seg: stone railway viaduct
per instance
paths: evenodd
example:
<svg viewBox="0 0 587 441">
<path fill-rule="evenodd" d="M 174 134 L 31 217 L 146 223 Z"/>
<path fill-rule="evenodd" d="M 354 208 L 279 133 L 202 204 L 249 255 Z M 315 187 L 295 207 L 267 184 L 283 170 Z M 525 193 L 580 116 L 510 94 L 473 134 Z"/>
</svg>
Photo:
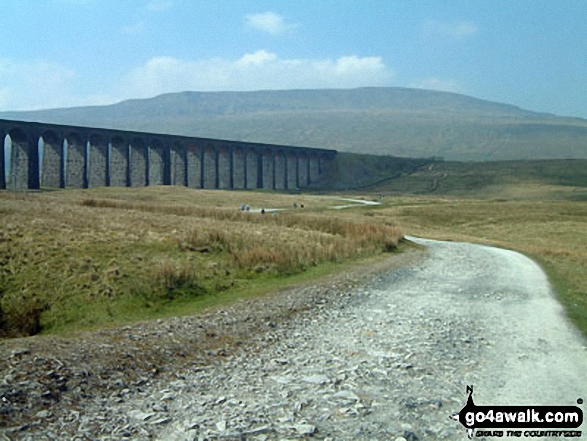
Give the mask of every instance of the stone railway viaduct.
<svg viewBox="0 0 587 441">
<path fill-rule="evenodd" d="M 84 188 L 106 186 L 180 185 L 193 188 L 216 189 L 289 189 L 302 188 L 314 182 L 337 153 L 331 150 L 223 140 L 85 127 L 6 120 L 0 119 L 0 188 L 13 190 L 36 189 L 43 187 L 64 188 Z M 5 140 L 10 137 L 10 173 L 6 175 L 5 152 Z"/>
</svg>

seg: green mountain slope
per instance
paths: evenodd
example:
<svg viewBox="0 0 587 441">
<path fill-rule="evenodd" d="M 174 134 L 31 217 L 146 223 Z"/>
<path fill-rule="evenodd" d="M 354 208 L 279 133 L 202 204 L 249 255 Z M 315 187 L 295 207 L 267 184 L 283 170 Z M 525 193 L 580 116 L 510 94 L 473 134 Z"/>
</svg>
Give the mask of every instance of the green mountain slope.
<svg viewBox="0 0 587 441">
<path fill-rule="evenodd" d="M 258 142 L 329 148 L 350 152 L 415 157 L 443 157 L 448 160 L 489 160 L 559 158 L 587 158 L 587 120 L 527 111 L 514 106 L 486 101 L 458 94 L 405 88 L 362 88 L 352 89 L 239 92 L 186 92 L 161 95 L 150 99 L 130 100 L 112 105 L 24 112 L 0 112 L 0 118 L 145 131 Z"/>
</svg>

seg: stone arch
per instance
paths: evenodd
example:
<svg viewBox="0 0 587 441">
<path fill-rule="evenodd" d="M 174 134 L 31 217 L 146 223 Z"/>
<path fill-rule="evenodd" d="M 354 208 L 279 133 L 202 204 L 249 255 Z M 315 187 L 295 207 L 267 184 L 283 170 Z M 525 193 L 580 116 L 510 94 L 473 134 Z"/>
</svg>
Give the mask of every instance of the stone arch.
<svg viewBox="0 0 587 441">
<path fill-rule="evenodd" d="M 89 154 L 88 187 L 101 187 L 109 185 L 109 156 L 108 139 L 100 133 L 92 133 L 89 138 Z"/>
<path fill-rule="evenodd" d="M 187 185 L 191 188 L 202 188 L 203 184 L 202 163 L 202 151 L 198 143 L 194 141 L 190 141 L 187 147 L 186 158 L 187 163 L 186 167 L 187 179 Z"/>
<path fill-rule="evenodd" d="M 65 185 L 67 187 L 80 188 L 87 188 L 87 144 L 84 136 L 83 136 L 78 132 L 67 133 L 65 142 L 67 154 L 66 153 L 65 170 L 66 180 Z"/>
<path fill-rule="evenodd" d="M 246 156 L 244 147 L 241 145 L 235 145 L 232 152 L 232 188 L 237 189 L 242 189 L 246 188 L 247 173 L 246 166 Z"/>
<path fill-rule="evenodd" d="M 274 156 L 275 172 L 274 170 L 275 178 L 275 190 L 281 190 L 287 188 L 287 182 L 286 155 L 284 149 L 278 149 L 274 151 Z"/>
<path fill-rule="evenodd" d="M 218 165 L 218 154 L 217 149 L 214 143 L 208 142 L 205 147 L 203 151 L 203 188 L 209 189 L 213 189 L 218 188 L 218 181 L 217 177 Z"/>
<path fill-rule="evenodd" d="M 17 190 L 24 190 L 28 188 L 39 188 L 39 136 L 34 132 L 27 133 L 25 130 L 19 127 L 14 127 L 7 132 L 10 139 L 10 180 L 9 178 L 10 188 Z"/>
<path fill-rule="evenodd" d="M 233 189 L 233 184 L 232 174 L 233 164 L 231 154 L 231 149 L 229 145 L 224 143 L 219 146 L 218 150 L 217 171 L 217 188 L 222 189 Z"/>
<path fill-rule="evenodd" d="M 121 136 L 115 135 L 110 139 L 109 170 L 109 186 L 130 186 L 130 147 L 128 141 Z"/>
<path fill-rule="evenodd" d="M 169 183 L 168 174 L 169 166 L 168 155 L 165 147 L 160 138 L 151 138 L 148 143 L 148 155 L 149 185 L 164 185 Z"/>
<path fill-rule="evenodd" d="M 271 149 L 266 148 L 262 150 L 261 155 L 261 184 L 260 188 L 271 189 L 275 188 L 274 185 L 274 172 L 273 153 Z"/>
<path fill-rule="evenodd" d="M 41 133 L 41 138 L 43 143 L 42 168 L 41 178 L 43 187 L 57 187 L 61 188 L 65 187 L 65 164 L 64 141 L 62 136 L 52 130 L 47 130 Z"/>
<path fill-rule="evenodd" d="M 5 147 L 7 140 L 7 135 L 5 131 L 0 128 L 0 189 L 5 189 L 6 187 L 7 164 L 8 162 L 6 159 L 6 151 Z"/>
<path fill-rule="evenodd" d="M 260 188 L 259 183 L 259 171 L 260 167 L 259 162 L 259 155 L 256 149 L 252 147 L 246 147 L 245 150 L 245 157 L 246 179 L 245 188 L 249 189 Z"/>
<path fill-rule="evenodd" d="M 179 141 L 176 141 L 171 144 L 169 157 L 170 167 L 170 185 L 174 185 L 187 186 L 187 150 L 185 144 Z"/>
<path fill-rule="evenodd" d="M 294 189 L 298 187 L 298 185 L 297 156 L 294 150 L 288 150 L 286 153 L 286 189 Z"/>
<path fill-rule="evenodd" d="M 148 149 L 144 139 L 140 137 L 136 137 L 130 140 L 130 186 L 137 187 L 149 185 L 149 172 Z"/>
<path fill-rule="evenodd" d="M 308 156 L 309 169 L 308 174 L 309 172 L 309 183 L 314 183 L 317 179 L 319 175 L 319 157 L 317 153 L 315 152 L 311 152 Z"/>
<path fill-rule="evenodd" d="M 12 143 L 19 142 L 26 142 L 28 141 L 28 137 L 26 131 L 25 131 L 21 128 L 17 126 L 10 129 L 9 129 L 7 134 L 10 138 Z"/>
<path fill-rule="evenodd" d="M 308 185 L 309 181 L 309 164 L 307 152 L 303 151 L 299 153 L 297 158 L 298 162 L 298 187 L 304 187 Z"/>
</svg>

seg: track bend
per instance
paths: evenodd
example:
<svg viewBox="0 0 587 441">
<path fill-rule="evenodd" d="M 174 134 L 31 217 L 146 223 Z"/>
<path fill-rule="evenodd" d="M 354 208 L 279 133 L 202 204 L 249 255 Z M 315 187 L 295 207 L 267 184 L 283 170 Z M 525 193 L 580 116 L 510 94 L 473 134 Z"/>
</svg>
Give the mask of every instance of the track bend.
<svg viewBox="0 0 587 441">
<path fill-rule="evenodd" d="M 209 366 L 177 373 L 177 380 L 147 388 L 121 404 L 111 403 L 114 415 L 126 414 L 132 427 L 144 426 L 153 437 L 164 440 L 231 439 L 240 440 L 284 440 L 305 438 L 339 440 L 389 440 L 466 439 L 465 430 L 448 416 L 464 407 L 466 384 L 475 386 L 475 402 L 479 405 L 575 405 L 579 398 L 587 399 L 587 352 L 584 340 L 567 321 L 561 307 L 555 299 L 545 274 L 533 261 L 515 252 L 484 246 L 410 238 L 428 249 L 425 258 L 410 266 L 382 274 L 366 285 L 358 285 L 346 293 L 334 293 L 284 322 L 270 324 L 264 332 L 250 337 L 252 344 Z"/>
</svg>

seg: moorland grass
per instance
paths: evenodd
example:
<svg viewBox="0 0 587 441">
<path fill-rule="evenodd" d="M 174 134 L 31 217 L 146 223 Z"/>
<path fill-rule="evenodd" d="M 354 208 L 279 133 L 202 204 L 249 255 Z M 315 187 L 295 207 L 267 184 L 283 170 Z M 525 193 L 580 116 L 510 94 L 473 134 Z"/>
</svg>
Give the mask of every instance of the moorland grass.
<svg viewBox="0 0 587 441">
<path fill-rule="evenodd" d="M 360 213 L 324 210 L 336 201 L 328 197 L 193 190 L 175 187 L 154 187 L 135 189 L 120 188 L 12 193 L 0 192 L 0 213 L 3 221 L 0 236 L 0 334 L 6 337 L 95 327 L 132 320 L 162 316 L 179 309 L 194 310 L 194 305 L 207 305 L 232 297 L 238 292 L 249 293 L 276 280 L 281 280 L 335 262 L 375 255 L 394 250 L 402 236 L 401 228 L 387 219 L 366 220 Z M 240 202 L 256 206 L 292 208 L 275 215 L 240 211 Z M 293 202 L 305 205 L 304 209 L 293 210 Z"/>
<path fill-rule="evenodd" d="M 445 180 L 442 194 L 434 196 L 386 196 L 381 206 L 339 211 L 326 209 L 339 203 L 329 196 L 287 195 L 268 192 L 226 192 L 164 187 L 131 189 L 109 188 L 19 193 L 0 192 L 0 297 L 0 330 L 6 336 L 95 328 L 135 320 L 190 313 L 237 298 L 266 292 L 291 281 L 312 278 L 364 256 L 375 256 L 395 248 L 402 233 L 431 238 L 482 243 L 517 250 L 533 258 L 546 270 L 570 318 L 587 336 L 587 207 L 585 185 L 566 179 L 562 186 L 553 179 L 522 179 L 528 171 L 509 178 L 496 167 L 487 173 L 504 177 L 472 188 L 461 197 L 463 179 Z M 240 212 L 241 203 L 262 207 L 282 208 L 290 210 L 275 216 Z M 575 176 L 572 163 L 564 175 Z M 372 192 L 381 193 L 392 188 L 375 188 Z M 307 208 L 293 210 L 294 202 Z"/>
<path fill-rule="evenodd" d="M 369 191 L 403 195 L 407 194 L 489 199 L 494 198 L 511 199 L 556 200 L 587 200 L 587 160 L 573 159 L 559 160 L 525 160 L 475 163 L 441 162 L 426 165 L 413 173 L 405 173 L 374 185 Z"/>
</svg>

